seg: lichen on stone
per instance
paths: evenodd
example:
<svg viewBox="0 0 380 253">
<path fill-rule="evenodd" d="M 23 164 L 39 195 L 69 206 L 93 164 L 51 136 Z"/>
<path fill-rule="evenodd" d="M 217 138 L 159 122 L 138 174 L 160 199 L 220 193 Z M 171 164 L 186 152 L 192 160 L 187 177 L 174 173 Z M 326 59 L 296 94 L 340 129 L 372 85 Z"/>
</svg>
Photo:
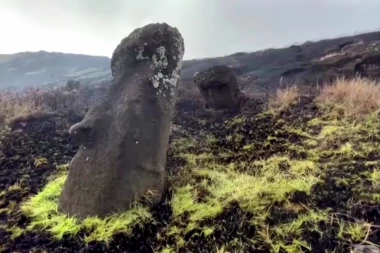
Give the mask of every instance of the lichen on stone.
<svg viewBox="0 0 380 253">
<path fill-rule="evenodd" d="M 177 50 L 172 51 L 175 55 L 172 57 L 175 61 L 175 67 L 170 74 L 166 75 L 161 72 L 162 69 L 166 69 L 168 65 L 168 60 L 166 54 L 166 49 L 162 46 L 158 47 L 156 51 L 158 53 L 153 55 L 152 60 L 153 61 L 152 68 L 158 70 L 151 78 L 152 83 L 154 87 L 158 90 L 157 94 L 161 94 L 168 98 L 172 104 L 174 101 L 175 90 L 180 77 L 182 62 L 184 51 L 183 46 L 183 42 L 177 38 L 175 38 L 174 46 Z"/>
<path fill-rule="evenodd" d="M 147 57 L 145 57 L 142 55 L 144 51 L 144 48 L 143 48 L 141 49 L 140 49 L 137 56 L 136 55 L 136 60 L 144 60 L 149 59 L 148 55 Z"/>
<path fill-rule="evenodd" d="M 159 89 L 159 92 L 162 93 L 162 89 L 168 90 L 170 92 L 170 96 L 174 96 L 174 92 L 179 78 L 180 78 L 180 66 L 178 67 L 177 65 L 177 68 L 173 70 L 171 75 L 164 75 L 160 72 L 159 72 L 152 77 L 151 80 L 154 87 Z M 159 88 L 160 84 L 161 83 L 162 83 L 162 87 L 160 88 Z"/>
<path fill-rule="evenodd" d="M 165 55 L 165 51 L 166 51 L 164 47 L 162 46 L 158 48 L 157 49 L 156 53 L 157 51 L 158 57 L 155 53 L 152 58 L 153 58 L 153 62 L 155 67 L 160 68 L 166 68 L 168 65 L 168 61 L 166 56 Z"/>
<path fill-rule="evenodd" d="M 154 87 L 154 88 L 158 88 L 159 87 L 159 83 L 160 79 L 158 76 L 159 75 L 154 75 L 151 79 L 152 83 Z"/>
</svg>

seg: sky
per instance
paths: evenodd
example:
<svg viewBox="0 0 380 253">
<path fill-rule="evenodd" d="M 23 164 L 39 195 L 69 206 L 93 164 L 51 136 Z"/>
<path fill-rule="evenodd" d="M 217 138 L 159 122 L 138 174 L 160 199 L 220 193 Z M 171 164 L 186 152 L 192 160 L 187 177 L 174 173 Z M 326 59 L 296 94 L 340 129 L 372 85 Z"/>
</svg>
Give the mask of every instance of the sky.
<svg viewBox="0 0 380 253">
<path fill-rule="evenodd" d="M 178 28 L 185 40 L 185 59 L 222 56 L 238 52 L 250 52 L 270 48 L 275 48 L 299 44 L 309 40 L 317 40 L 355 34 L 361 32 L 380 30 L 380 0 L 0 0 L 0 55 L 25 51 L 37 51 L 41 50 L 58 52 L 110 56 L 120 41 L 136 28 L 150 23 L 165 22 Z"/>
</svg>

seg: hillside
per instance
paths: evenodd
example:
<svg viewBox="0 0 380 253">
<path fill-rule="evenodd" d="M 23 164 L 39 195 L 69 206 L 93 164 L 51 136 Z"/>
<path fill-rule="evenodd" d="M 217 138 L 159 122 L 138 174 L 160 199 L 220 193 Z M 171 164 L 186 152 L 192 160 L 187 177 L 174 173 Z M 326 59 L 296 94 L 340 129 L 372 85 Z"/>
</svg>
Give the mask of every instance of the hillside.
<svg viewBox="0 0 380 253">
<path fill-rule="evenodd" d="M 0 88 L 18 88 L 51 84 L 55 84 L 72 79 L 79 79 L 85 82 L 91 82 L 100 81 L 105 78 L 109 78 L 111 72 L 109 66 L 109 58 L 105 57 L 99 57 L 83 55 L 56 53 L 50 53 L 43 51 L 37 52 L 26 52 L 9 55 L 0 55 Z"/>
<path fill-rule="evenodd" d="M 277 87 L 282 76 L 282 84 L 297 82 L 301 84 L 311 85 L 331 79 L 338 75 L 353 76 L 358 72 L 365 76 L 374 77 L 380 77 L 380 31 L 353 36 L 305 43 L 301 45 L 292 46 L 287 48 L 271 49 L 250 53 L 238 53 L 223 57 L 184 61 L 182 76 L 183 82 L 191 82 L 194 74 L 216 64 L 225 64 L 235 69 L 240 78 L 241 87 L 246 91 L 260 92 Z M 61 82 L 70 79 L 79 79 L 88 82 L 100 81 L 105 78 L 110 78 L 110 59 L 106 57 L 101 57 L 56 53 L 49 53 L 41 51 L 36 53 L 21 53 L 13 55 L 0 55 L 0 88 L 9 87 L 18 87 Z"/>
<path fill-rule="evenodd" d="M 266 88 L 276 88 L 280 81 L 281 76 L 283 85 L 296 82 L 300 84 L 308 85 L 333 79 L 337 75 L 353 76 L 358 72 L 365 76 L 374 77 L 380 77 L 380 32 L 374 32 L 359 35 L 334 39 L 324 40 L 316 42 L 307 42 L 301 45 L 295 45 L 287 48 L 273 49 L 269 49 L 252 53 L 237 53 L 229 56 L 199 60 L 186 61 L 183 67 L 184 71 L 182 77 L 183 80 L 192 78 L 193 73 L 203 70 L 215 64 L 225 64 L 235 69 L 240 78 L 242 88 L 246 90 L 262 91 Z"/>
</svg>

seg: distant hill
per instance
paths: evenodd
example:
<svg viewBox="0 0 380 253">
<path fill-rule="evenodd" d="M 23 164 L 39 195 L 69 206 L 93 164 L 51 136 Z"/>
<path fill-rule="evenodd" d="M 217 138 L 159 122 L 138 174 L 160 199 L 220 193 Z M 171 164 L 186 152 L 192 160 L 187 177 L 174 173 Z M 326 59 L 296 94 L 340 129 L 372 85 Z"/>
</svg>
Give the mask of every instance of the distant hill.
<svg viewBox="0 0 380 253">
<path fill-rule="evenodd" d="M 380 78 L 380 31 L 358 35 L 333 39 L 323 40 L 315 42 L 306 42 L 301 45 L 294 45 L 287 48 L 273 49 L 269 49 L 251 53 L 238 53 L 223 57 L 198 60 L 184 61 L 183 68 L 182 80 L 191 80 L 195 72 L 202 71 L 215 64 L 224 64 L 234 68 L 240 79 L 240 86 L 247 91 L 263 91 L 268 88 L 277 88 L 281 82 L 283 86 L 295 82 L 301 85 L 313 85 L 334 79 L 338 76 L 346 76 L 350 77 L 359 73 L 363 76 L 374 78 Z"/>
<path fill-rule="evenodd" d="M 81 55 L 58 53 L 51 53 L 43 51 L 37 52 L 25 52 L 8 55 L 0 55 L 0 88 L 19 88 L 23 87 L 45 85 L 63 83 L 69 80 L 81 80 L 84 82 L 93 82 L 100 81 L 104 79 L 109 79 L 111 75 L 110 66 L 110 60 L 108 57 L 104 57 Z"/>
<path fill-rule="evenodd" d="M 251 53 L 238 53 L 222 57 L 185 61 L 182 68 L 182 83 L 191 83 L 194 73 L 207 69 L 216 64 L 224 64 L 233 68 L 240 78 L 240 86 L 247 91 L 261 91 L 271 88 L 276 88 L 280 83 L 284 85 L 295 82 L 306 85 L 313 85 L 342 75 L 352 76 L 358 73 L 369 77 L 380 78 L 380 32 L 373 32 L 353 36 L 310 42 L 285 48 L 275 49 L 269 49 Z M 21 87 L 45 84 L 53 84 L 73 79 L 77 79 L 87 83 L 100 82 L 111 78 L 110 61 L 109 57 L 104 57 L 57 53 L 50 53 L 41 51 L 33 53 L 29 52 L 7 55 L 0 55 L 0 88 L 11 87 Z"/>
</svg>

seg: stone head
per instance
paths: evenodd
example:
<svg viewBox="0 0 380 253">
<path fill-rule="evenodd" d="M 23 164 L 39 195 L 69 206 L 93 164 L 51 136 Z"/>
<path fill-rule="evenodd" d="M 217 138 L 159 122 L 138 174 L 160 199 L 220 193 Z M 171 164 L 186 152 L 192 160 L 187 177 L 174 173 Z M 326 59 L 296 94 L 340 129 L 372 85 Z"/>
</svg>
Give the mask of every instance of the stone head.
<svg viewBox="0 0 380 253">
<path fill-rule="evenodd" d="M 69 133 L 80 141 L 82 145 L 70 164 L 68 177 L 60 201 L 60 209 L 64 212 L 82 217 L 89 215 L 105 216 L 118 210 L 126 210 L 136 197 L 141 197 L 148 192 L 153 193 L 152 201 L 158 201 L 162 195 L 165 183 L 165 164 L 175 97 L 181 71 L 181 64 L 184 51 L 184 44 L 181 34 L 175 29 L 166 24 L 151 24 L 142 28 L 136 29 L 118 45 L 113 54 L 111 64 L 113 79 L 106 96 L 101 102 L 91 108 L 82 121 L 70 127 Z"/>
</svg>

